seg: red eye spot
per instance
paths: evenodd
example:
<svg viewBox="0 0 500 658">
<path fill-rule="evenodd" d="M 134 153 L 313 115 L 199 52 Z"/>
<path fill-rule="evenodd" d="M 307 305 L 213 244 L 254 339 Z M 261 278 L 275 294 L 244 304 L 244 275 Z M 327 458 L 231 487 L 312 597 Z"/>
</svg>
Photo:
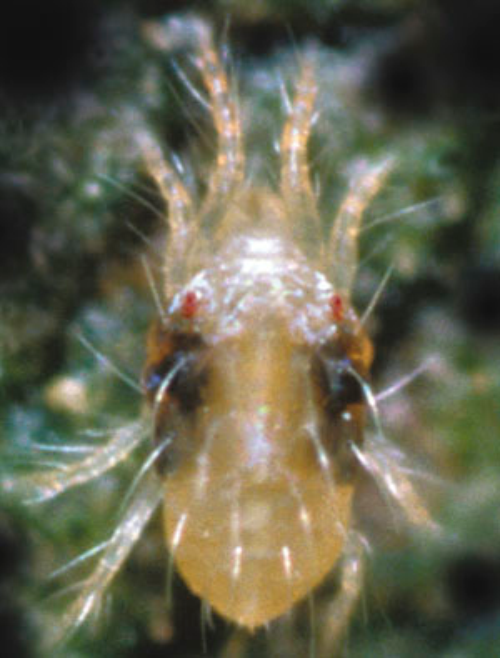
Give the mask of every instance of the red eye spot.
<svg viewBox="0 0 500 658">
<path fill-rule="evenodd" d="M 193 318 L 199 310 L 199 305 L 200 301 L 195 291 L 189 291 L 185 293 L 182 301 L 180 311 L 181 314 L 184 318 L 189 319 Z"/>
<path fill-rule="evenodd" d="M 330 299 L 329 303 L 332 314 L 333 320 L 336 322 L 342 322 L 344 313 L 344 308 L 342 298 L 338 294 L 334 294 Z"/>
</svg>

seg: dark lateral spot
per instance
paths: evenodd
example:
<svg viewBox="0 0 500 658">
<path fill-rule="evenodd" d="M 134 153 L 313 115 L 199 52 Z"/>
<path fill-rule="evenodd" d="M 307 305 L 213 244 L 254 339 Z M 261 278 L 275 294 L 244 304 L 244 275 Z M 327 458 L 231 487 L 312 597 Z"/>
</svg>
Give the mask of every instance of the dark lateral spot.
<svg viewBox="0 0 500 658">
<path fill-rule="evenodd" d="M 208 372 L 206 360 L 207 349 L 201 335 L 194 333 L 170 332 L 159 323 L 153 327 L 149 348 L 150 355 L 143 374 L 142 383 L 145 394 L 154 411 L 154 444 L 163 448 L 156 462 L 156 468 L 162 477 L 174 471 L 189 446 L 185 439 L 185 422 L 189 425 L 195 417 L 195 412 L 203 404 L 204 390 L 208 377 Z"/>
<path fill-rule="evenodd" d="M 447 587 L 451 601 L 460 615 L 467 617 L 484 615 L 500 609 L 500 560 L 492 556 L 488 556 L 471 553 L 460 557 L 451 564 L 447 576 Z"/>
<path fill-rule="evenodd" d="M 331 465 L 334 470 L 335 480 L 339 483 L 351 483 L 359 465 L 351 446 L 361 444 L 364 422 L 364 411 L 363 407 L 364 397 L 362 387 L 354 369 L 353 363 L 347 356 L 341 344 L 335 340 L 321 346 L 312 357 L 311 373 L 318 409 L 322 413 L 318 428 L 321 434 L 323 443 L 329 451 L 332 458 Z"/>
<path fill-rule="evenodd" d="M 312 376 L 321 393 L 324 409 L 330 418 L 336 418 L 345 410 L 348 405 L 363 403 L 363 394 L 360 383 L 352 371 L 352 365 L 349 360 L 329 353 L 328 347 L 324 346 L 314 355 L 312 363 Z"/>
<path fill-rule="evenodd" d="M 202 404 L 202 390 L 206 382 L 206 372 L 200 362 L 200 355 L 196 353 L 186 353 L 181 356 L 183 363 L 174 378 L 169 390 L 172 397 L 178 402 L 180 410 L 185 414 L 191 414 Z"/>
<path fill-rule="evenodd" d="M 165 334 L 164 338 L 172 348 L 165 354 L 161 345 L 162 337 L 160 333 L 159 355 L 161 355 L 159 360 L 151 359 L 147 365 L 143 377 L 143 386 L 148 399 L 153 402 L 156 394 L 165 379 L 175 370 L 166 392 L 169 398 L 174 400 L 182 413 L 189 414 L 195 411 L 202 401 L 202 390 L 206 382 L 205 350 L 203 342 L 200 336 L 196 334 Z"/>
</svg>

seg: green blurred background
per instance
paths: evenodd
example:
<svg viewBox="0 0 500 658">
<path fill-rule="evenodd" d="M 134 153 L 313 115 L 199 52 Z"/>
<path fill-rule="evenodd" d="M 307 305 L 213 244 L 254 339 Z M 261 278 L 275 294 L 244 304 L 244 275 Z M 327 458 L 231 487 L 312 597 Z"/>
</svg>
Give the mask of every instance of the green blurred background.
<svg viewBox="0 0 500 658">
<path fill-rule="evenodd" d="M 320 91 L 318 119 L 311 142 L 311 167 L 320 187 L 324 223 L 331 222 L 356 158 L 394 155 L 397 164 L 387 186 L 367 213 L 366 224 L 384 219 L 364 233 L 357 299 L 363 309 L 391 263 L 395 269 L 370 323 L 377 350 L 373 386 L 379 391 L 428 360 L 429 372 L 381 406 L 388 436 L 408 452 L 422 489 L 445 533 L 442 542 L 423 539 L 396 523 L 368 483 L 360 488 L 356 517 L 371 543 L 366 588 L 343 650 L 346 656 L 484 658 L 500 655 L 500 163 L 500 5 L 494 0 L 208 0 L 196 2 L 176 0 L 48 0 L 39 2 L 4 2 L 0 15 L 0 452 L 3 475 L 54 459 L 42 446 L 80 444 L 87 431 L 114 427 L 140 414 L 142 401 L 77 340 L 80 332 L 133 378 L 139 375 L 144 355 L 144 336 L 155 307 L 140 263 L 162 225 L 153 208 L 162 209 L 157 194 L 141 169 L 131 137 L 139 118 L 152 126 L 165 148 L 181 157 L 194 187 L 200 188 L 213 154 L 213 131 L 208 117 L 179 78 L 179 69 L 191 77 L 193 67 L 182 48 L 166 54 L 144 38 L 144 22 L 190 11 L 212 22 L 239 84 L 252 172 L 275 182 L 277 158 L 271 144 L 279 136 L 283 118 L 279 81 L 292 90 L 302 52 L 314 52 Z M 47 574 L 107 536 L 139 462 L 130 462 L 92 485 L 43 506 L 23 506 L 5 499 L 0 510 L 0 637 L 7 656 L 44 656 L 39 639 L 72 598 L 63 588 L 83 577 L 88 566 L 60 580 L 48 581 Z M 172 614 L 165 613 L 166 561 L 158 516 L 112 588 L 110 604 L 60 652 L 67 657 L 191 657 L 203 655 L 199 602 L 176 580 Z M 293 636 L 281 628 L 252 638 L 243 656 L 307 655 L 308 614 L 299 610 Z M 216 619 L 207 634 L 205 656 L 222 656 L 233 629 Z M 316 597 L 319 608 L 333 590 L 327 585 Z M 150 255 L 153 272 L 161 277 L 159 257 Z"/>
</svg>

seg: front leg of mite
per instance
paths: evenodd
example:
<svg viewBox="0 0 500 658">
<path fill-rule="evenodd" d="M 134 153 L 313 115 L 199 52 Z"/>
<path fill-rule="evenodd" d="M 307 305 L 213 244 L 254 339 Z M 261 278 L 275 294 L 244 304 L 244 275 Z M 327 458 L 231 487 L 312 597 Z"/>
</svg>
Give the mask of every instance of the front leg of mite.
<svg viewBox="0 0 500 658">
<path fill-rule="evenodd" d="M 316 199 L 311 185 L 307 153 L 307 149 L 313 121 L 314 105 L 317 93 L 317 87 L 311 62 L 306 60 L 303 65 L 289 114 L 284 127 L 280 145 L 281 161 L 281 193 L 286 207 L 293 236 L 297 243 L 310 258 L 319 257 L 320 234 L 320 222 L 316 204 Z"/>
<path fill-rule="evenodd" d="M 209 216 L 216 209 L 226 207 L 229 199 L 244 179 L 244 154 L 243 150 L 241 121 L 236 96 L 230 85 L 213 44 L 210 30 L 206 27 L 199 32 L 199 52 L 197 63 L 209 96 L 213 120 L 218 140 L 217 149 L 216 164 L 209 181 L 208 194 L 202 210 L 202 215 Z"/>
<path fill-rule="evenodd" d="M 165 297 L 169 300 L 185 281 L 188 275 L 188 254 L 192 244 L 194 233 L 196 228 L 193 221 L 194 205 L 190 195 L 172 166 L 166 161 L 159 147 L 147 132 L 143 132 L 138 135 L 137 139 L 149 174 L 155 182 L 168 208 L 167 222 L 169 230 L 165 262 Z"/>
<path fill-rule="evenodd" d="M 365 210 L 381 188 L 391 169 L 393 162 L 391 158 L 387 158 L 379 162 L 371 165 L 364 161 L 358 163 L 356 170 L 350 181 L 348 193 L 338 211 L 331 230 L 327 254 L 327 262 L 331 280 L 337 293 L 341 296 L 345 304 L 349 303 L 358 265 L 358 242 L 361 223 Z"/>
</svg>

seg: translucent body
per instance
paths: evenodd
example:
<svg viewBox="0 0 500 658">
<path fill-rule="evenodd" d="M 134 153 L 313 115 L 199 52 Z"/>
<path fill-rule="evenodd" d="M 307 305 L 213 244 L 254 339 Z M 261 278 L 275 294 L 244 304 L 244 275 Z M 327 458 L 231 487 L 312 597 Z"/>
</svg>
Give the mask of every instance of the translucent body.
<svg viewBox="0 0 500 658">
<path fill-rule="evenodd" d="M 350 305 L 350 289 L 356 265 L 357 239 L 362 209 L 379 187 L 387 169 L 386 163 L 364 171 L 355 194 L 350 194 L 342 208 L 328 250 L 321 243 L 319 216 L 309 180 L 306 149 L 312 118 L 316 89 L 310 64 L 304 65 L 292 109 L 283 131 L 280 193 L 264 187 L 250 188 L 244 177 L 241 130 L 236 103 L 206 33 L 200 32 L 200 68 L 210 95 L 219 141 L 219 151 L 207 198 L 195 214 L 181 185 L 154 145 L 144 139 L 147 164 L 169 202 L 177 208 L 169 248 L 175 277 L 167 280 L 166 294 L 172 298 L 160 330 L 152 335 L 144 380 L 156 417 L 156 443 L 165 446 L 165 517 L 168 546 L 186 583 L 226 618 L 253 629 L 281 615 L 314 588 L 336 564 L 348 535 L 356 467 L 349 445 L 362 443 L 364 416 L 360 381 L 367 377 L 372 349 Z M 161 376 L 179 369 L 167 386 Z M 329 259 L 339 260 L 332 272 Z M 329 270 L 338 280 L 328 281 Z"/>
<path fill-rule="evenodd" d="M 373 349 L 350 301 L 357 265 L 357 242 L 363 210 L 382 185 L 390 167 L 388 159 L 371 165 L 362 161 L 325 240 L 309 176 L 306 146 L 312 125 L 316 90 L 311 62 L 304 63 L 282 133 L 280 187 L 253 186 L 246 177 L 241 123 L 237 102 L 204 25 L 188 21 L 176 24 L 176 30 L 187 31 L 197 47 L 197 64 L 206 88 L 218 140 L 216 160 L 204 200 L 196 203 L 149 133 L 139 129 L 136 136 L 148 170 L 167 203 L 168 238 L 164 258 L 164 288 L 158 318 L 150 332 L 142 387 L 150 408 L 148 418 L 116 431 L 109 441 L 78 462 L 20 478 L 6 478 L 3 489 L 21 492 L 31 500 L 45 500 L 98 477 L 124 460 L 148 434 L 150 416 L 153 422 L 153 447 L 136 480 L 125 511 L 109 539 L 90 554 L 103 553 L 58 627 L 58 639 L 81 624 L 98 605 L 158 505 L 163 501 L 166 542 L 171 557 L 190 589 L 230 621 L 252 630 L 277 618 L 306 596 L 338 565 L 340 575 L 338 592 L 322 633 L 324 652 L 327 656 L 351 613 L 361 587 L 361 541 L 351 522 L 351 503 L 359 469 L 369 472 L 417 525 L 434 527 L 401 462 L 381 433 L 375 397 L 368 382 Z M 372 412 L 375 432 L 365 433 L 366 409 Z"/>
<path fill-rule="evenodd" d="M 330 393 L 313 366 L 319 350 L 331 345 L 337 362 L 344 360 L 365 375 L 371 359 L 371 348 L 354 315 L 350 311 L 340 324 L 334 322 L 328 301 L 334 292 L 331 285 L 278 230 L 287 224 L 278 222 L 267 209 L 280 206 L 271 193 L 261 189 L 238 198 L 237 222 L 209 266 L 196 275 L 188 286 L 200 305 L 193 318 L 178 317 L 186 291 L 173 301 L 171 316 L 150 342 L 150 356 L 145 381 L 164 369 L 165 360 L 186 361 L 177 378 L 154 400 L 157 405 L 157 443 L 171 435 L 172 443 L 165 449 L 177 455 L 165 471 L 165 518 L 168 543 L 180 572 L 194 592 L 206 599 L 218 612 L 240 624 L 253 628 L 281 615 L 319 583 L 339 559 L 350 524 L 350 512 L 355 473 L 341 447 L 349 441 L 361 442 L 363 417 L 361 398 L 332 412 L 327 409 Z M 247 207 L 261 209 L 260 221 L 247 219 Z M 236 230 L 239 224 L 247 225 L 247 234 Z M 184 347 L 175 351 L 174 344 L 179 345 L 181 335 Z"/>
</svg>

